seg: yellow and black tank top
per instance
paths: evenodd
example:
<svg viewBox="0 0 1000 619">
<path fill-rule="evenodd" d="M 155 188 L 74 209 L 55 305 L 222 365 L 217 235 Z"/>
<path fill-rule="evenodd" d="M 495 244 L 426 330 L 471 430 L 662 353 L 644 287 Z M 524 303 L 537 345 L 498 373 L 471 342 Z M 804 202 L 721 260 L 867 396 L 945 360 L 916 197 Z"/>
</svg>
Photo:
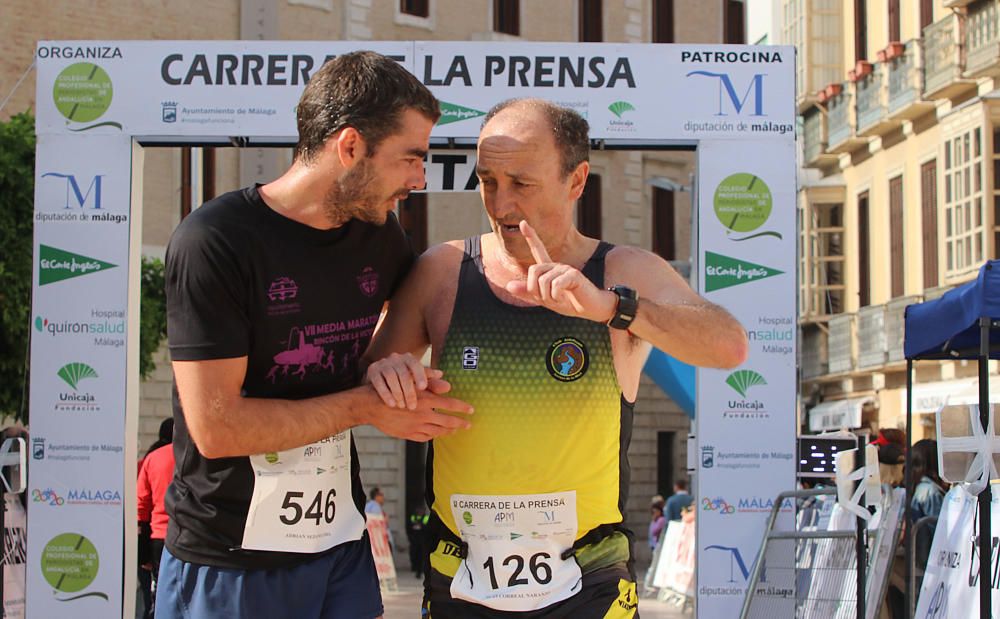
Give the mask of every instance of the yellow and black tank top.
<svg viewBox="0 0 1000 619">
<path fill-rule="evenodd" d="M 537 494 L 575 490 L 577 494 L 578 538 L 601 525 L 622 522 L 629 480 L 628 445 L 631 437 L 633 406 L 622 397 L 614 368 L 608 327 L 592 321 L 564 316 L 541 307 L 519 307 L 502 302 L 491 290 L 484 274 L 479 236 L 466 240 L 455 303 L 439 364 L 453 387 L 451 395 L 474 405 L 473 428 L 434 440 L 428 457 L 428 496 L 433 510 L 452 533 L 458 534 L 448 499 L 454 494 L 493 495 Z M 603 288 L 605 256 L 613 246 L 602 241 L 581 271 L 597 286 Z"/>
</svg>

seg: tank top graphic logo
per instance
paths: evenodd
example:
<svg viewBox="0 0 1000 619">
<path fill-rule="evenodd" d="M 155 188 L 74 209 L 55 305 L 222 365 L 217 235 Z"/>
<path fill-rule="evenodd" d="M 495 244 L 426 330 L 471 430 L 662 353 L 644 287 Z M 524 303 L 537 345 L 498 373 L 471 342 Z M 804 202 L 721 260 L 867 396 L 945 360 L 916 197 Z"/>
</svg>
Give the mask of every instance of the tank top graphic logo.
<svg viewBox="0 0 1000 619">
<path fill-rule="evenodd" d="M 589 364 L 589 355 L 583 342 L 573 337 L 564 337 L 556 340 L 549 346 L 546 363 L 549 374 L 557 380 L 564 382 L 570 382 L 580 379 L 587 371 Z"/>
<path fill-rule="evenodd" d="M 479 366 L 480 351 L 479 347 L 471 346 L 463 346 L 462 363 L 462 370 L 477 370 Z"/>
<path fill-rule="evenodd" d="M 379 275 L 371 266 L 365 267 L 357 278 L 359 288 L 362 293 L 368 297 L 372 297 L 378 292 L 379 282 Z"/>
</svg>

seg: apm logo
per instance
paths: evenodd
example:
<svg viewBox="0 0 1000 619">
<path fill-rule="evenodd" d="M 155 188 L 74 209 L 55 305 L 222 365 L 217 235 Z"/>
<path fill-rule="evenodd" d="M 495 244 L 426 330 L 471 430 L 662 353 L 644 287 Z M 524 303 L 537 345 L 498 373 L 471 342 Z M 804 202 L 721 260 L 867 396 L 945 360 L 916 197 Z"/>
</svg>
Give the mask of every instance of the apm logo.
<svg viewBox="0 0 1000 619">
<path fill-rule="evenodd" d="M 750 105 L 753 111 L 751 116 L 765 116 L 763 109 L 763 79 L 766 74 L 755 74 L 741 97 L 732 81 L 728 73 L 719 73 L 702 70 L 688 72 L 686 77 L 697 76 L 714 78 L 718 80 L 719 94 L 719 104 L 717 116 L 728 116 L 727 109 L 735 110 L 735 114 L 743 115 L 744 108 Z M 727 100 L 730 105 L 725 105 Z"/>
</svg>

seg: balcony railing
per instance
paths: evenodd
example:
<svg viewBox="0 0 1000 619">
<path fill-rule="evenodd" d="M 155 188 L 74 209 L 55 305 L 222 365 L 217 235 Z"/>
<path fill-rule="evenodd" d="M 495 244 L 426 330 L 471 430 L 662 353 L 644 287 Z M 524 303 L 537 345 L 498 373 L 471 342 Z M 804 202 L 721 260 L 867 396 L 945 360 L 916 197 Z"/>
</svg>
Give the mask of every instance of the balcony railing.
<svg viewBox="0 0 1000 619">
<path fill-rule="evenodd" d="M 844 143 L 851 137 L 852 129 L 850 122 L 851 97 L 847 92 L 843 92 L 830 100 L 827 119 L 828 127 L 828 145 L 831 150 Z"/>
<path fill-rule="evenodd" d="M 886 305 L 862 307 L 858 312 L 857 325 L 858 355 L 858 368 L 865 368 L 877 367 L 885 364 L 887 356 L 887 351 L 885 325 Z"/>
<path fill-rule="evenodd" d="M 967 51 L 966 71 L 969 76 L 976 77 L 992 73 L 1000 73 L 1000 0 L 989 0 L 984 2 L 970 5 L 965 30 L 965 39 Z"/>
<path fill-rule="evenodd" d="M 831 318 L 829 322 L 829 334 L 828 338 L 829 354 L 828 364 L 830 374 L 836 374 L 854 371 L 854 336 L 855 314 L 841 314 Z"/>
<path fill-rule="evenodd" d="M 865 78 L 857 82 L 856 86 L 857 96 L 857 133 L 862 133 L 880 122 L 885 116 L 886 111 L 881 99 L 883 69 L 881 63 Z"/>
<path fill-rule="evenodd" d="M 817 160 L 822 156 L 826 146 L 826 141 L 824 138 L 824 118 L 822 113 L 813 108 L 813 110 L 803 115 L 803 142 L 804 160 L 807 165 Z"/>
<path fill-rule="evenodd" d="M 827 352 L 828 336 L 826 332 L 819 328 L 813 326 L 809 328 L 804 328 L 802 334 L 802 344 L 800 348 L 802 377 L 804 379 L 817 378 L 828 373 L 828 356 Z"/>
<path fill-rule="evenodd" d="M 889 302 L 886 307 L 885 326 L 885 331 L 887 342 L 887 363 L 895 363 L 905 360 L 904 350 L 903 346 L 905 333 L 905 309 L 908 305 L 921 302 L 923 298 L 919 295 L 899 297 Z"/>
<path fill-rule="evenodd" d="M 964 64 L 962 53 L 963 46 L 958 45 L 958 16 L 951 14 L 923 29 L 924 49 L 924 98 L 943 98 L 953 94 L 958 87 L 968 88 L 968 83 L 961 80 Z"/>
<path fill-rule="evenodd" d="M 888 82 L 888 113 L 893 116 L 920 99 L 922 88 L 922 76 L 918 64 L 921 48 L 921 42 L 918 38 L 907 42 L 903 54 L 887 62 Z"/>
</svg>

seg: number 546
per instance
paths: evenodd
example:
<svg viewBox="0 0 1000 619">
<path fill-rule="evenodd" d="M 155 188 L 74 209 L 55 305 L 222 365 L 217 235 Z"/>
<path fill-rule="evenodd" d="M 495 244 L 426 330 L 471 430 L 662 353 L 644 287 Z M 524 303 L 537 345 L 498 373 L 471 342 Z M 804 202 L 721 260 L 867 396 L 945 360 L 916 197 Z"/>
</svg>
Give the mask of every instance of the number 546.
<svg viewBox="0 0 1000 619">
<path fill-rule="evenodd" d="M 334 488 L 326 492 L 325 501 L 323 490 L 317 492 L 306 510 L 303 511 L 304 501 L 298 501 L 304 498 L 304 493 L 292 491 L 286 492 L 281 508 L 284 513 L 291 509 L 291 515 L 279 514 L 280 521 L 287 525 L 294 525 L 304 519 L 314 520 L 316 525 L 320 525 L 324 521 L 329 524 L 335 519 L 335 502 L 336 492 Z"/>
</svg>

